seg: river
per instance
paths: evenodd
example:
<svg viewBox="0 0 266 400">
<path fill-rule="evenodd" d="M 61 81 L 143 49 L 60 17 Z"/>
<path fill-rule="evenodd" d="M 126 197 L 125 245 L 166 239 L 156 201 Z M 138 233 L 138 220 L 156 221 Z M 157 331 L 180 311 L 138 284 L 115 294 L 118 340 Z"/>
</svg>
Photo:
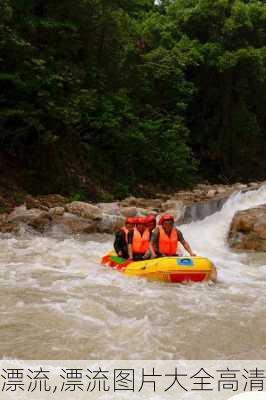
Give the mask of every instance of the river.
<svg viewBox="0 0 266 400">
<path fill-rule="evenodd" d="M 266 353 L 266 258 L 266 254 L 237 253 L 230 250 L 226 242 L 227 231 L 235 211 L 266 203 L 266 185 L 259 190 L 235 195 L 228 200 L 220 211 L 200 221 L 181 226 L 181 230 L 197 254 L 208 257 L 218 266 L 218 283 L 204 283 L 181 285 L 151 282 L 138 278 L 127 278 L 118 272 L 99 265 L 99 259 L 112 245 L 112 237 L 108 235 L 91 235 L 80 237 L 69 237 L 56 230 L 48 236 L 37 235 L 22 228 L 19 236 L 0 235 L 0 335 L 0 358 L 39 359 L 214 359 L 266 359 Z"/>
</svg>

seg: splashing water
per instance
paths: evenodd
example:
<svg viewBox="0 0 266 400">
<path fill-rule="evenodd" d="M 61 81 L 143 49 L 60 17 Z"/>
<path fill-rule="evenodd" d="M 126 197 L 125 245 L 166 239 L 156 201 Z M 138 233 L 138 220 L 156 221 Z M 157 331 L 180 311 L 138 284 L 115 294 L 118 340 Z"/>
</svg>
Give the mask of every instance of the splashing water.
<svg viewBox="0 0 266 400">
<path fill-rule="evenodd" d="M 0 310 L 1 314 L 0 331 L 1 336 L 0 357 L 31 359 L 228 359 L 266 359 L 265 334 L 266 296 L 265 292 L 266 264 L 266 254 L 236 253 L 231 251 L 226 242 L 226 236 L 235 211 L 266 203 L 266 186 L 259 190 L 234 195 L 226 202 L 221 211 L 208 217 L 204 220 L 181 226 L 181 230 L 197 254 L 210 258 L 218 267 L 219 280 L 216 285 L 207 283 L 180 285 L 150 282 L 143 279 L 126 277 L 116 271 L 99 266 L 99 259 L 112 245 L 112 236 L 91 235 L 80 237 L 67 237 L 59 233 L 44 237 L 25 231 L 23 235 L 16 237 L 1 235 L 0 240 Z"/>
</svg>

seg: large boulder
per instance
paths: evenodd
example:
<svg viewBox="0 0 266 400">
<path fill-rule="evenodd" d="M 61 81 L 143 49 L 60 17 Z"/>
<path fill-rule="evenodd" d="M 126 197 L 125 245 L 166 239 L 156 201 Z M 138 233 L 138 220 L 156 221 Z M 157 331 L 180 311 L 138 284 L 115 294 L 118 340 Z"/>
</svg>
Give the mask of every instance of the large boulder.
<svg viewBox="0 0 266 400">
<path fill-rule="evenodd" d="M 67 234 L 73 234 L 92 233 L 97 232 L 97 223 L 94 221 L 66 212 L 62 215 L 55 215 L 53 216 L 52 225 L 53 227 L 57 226 L 62 231 Z"/>
<path fill-rule="evenodd" d="M 124 217 L 116 215 L 103 214 L 101 220 L 93 220 L 75 215 L 67 212 L 62 215 L 53 215 L 52 226 L 57 227 L 62 231 L 67 234 L 72 234 L 95 233 L 112 233 L 124 225 Z"/>
<path fill-rule="evenodd" d="M 44 232 L 50 225 L 51 221 L 51 217 L 47 211 L 44 211 L 40 209 L 34 208 L 29 210 L 24 206 L 20 206 L 15 209 L 7 218 L 7 222 L 12 224 L 14 225 L 18 225 L 22 223 L 30 226 L 36 230 L 40 232 Z"/>
<path fill-rule="evenodd" d="M 229 233 L 228 238 L 230 246 L 235 249 L 246 250 L 250 250 L 257 251 L 266 252 L 266 204 L 246 210 L 237 212 L 234 217 L 231 224 Z"/>
<path fill-rule="evenodd" d="M 77 201 L 73 202 L 65 205 L 65 207 L 66 211 L 72 214 L 76 215 L 80 217 L 89 219 L 94 220 L 100 220 L 102 216 L 102 210 L 98 207 L 88 203 Z"/>
</svg>

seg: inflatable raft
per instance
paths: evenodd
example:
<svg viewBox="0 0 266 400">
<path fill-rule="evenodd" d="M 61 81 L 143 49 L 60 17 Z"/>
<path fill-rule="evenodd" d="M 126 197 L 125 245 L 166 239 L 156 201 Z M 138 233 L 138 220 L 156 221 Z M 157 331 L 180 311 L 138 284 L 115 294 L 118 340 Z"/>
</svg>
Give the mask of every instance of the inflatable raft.
<svg viewBox="0 0 266 400">
<path fill-rule="evenodd" d="M 109 266 L 120 271 L 127 276 L 135 276 L 144 277 L 150 280 L 169 282 L 176 283 L 191 281 L 194 282 L 206 281 L 210 280 L 215 281 L 217 276 L 216 269 L 212 262 L 209 259 L 201 257 L 167 257 L 138 261 L 134 261 L 126 260 L 117 256 L 115 252 L 110 252 L 101 259 L 101 264 Z"/>
</svg>

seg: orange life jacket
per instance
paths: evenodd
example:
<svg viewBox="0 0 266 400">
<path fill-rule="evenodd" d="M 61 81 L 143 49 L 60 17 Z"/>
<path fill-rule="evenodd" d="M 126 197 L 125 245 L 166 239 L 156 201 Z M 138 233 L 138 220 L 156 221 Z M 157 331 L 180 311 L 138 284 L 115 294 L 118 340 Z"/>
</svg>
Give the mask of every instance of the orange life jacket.
<svg viewBox="0 0 266 400">
<path fill-rule="evenodd" d="M 145 253 L 149 248 L 149 246 L 150 234 L 148 229 L 145 229 L 145 230 L 141 236 L 140 232 L 135 228 L 134 229 L 132 244 L 132 249 L 133 253 Z"/>
<path fill-rule="evenodd" d="M 158 248 L 159 246 L 159 252 L 162 254 L 169 255 L 167 256 L 175 255 L 177 252 L 178 240 L 178 236 L 176 228 L 173 228 L 171 232 L 170 236 L 167 235 L 162 227 L 159 227 L 159 243 Z"/>
<path fill-rule="evenodd" d="M 121 230 L 122 231 L 124 231 L 125 235 L 126 244 L 128 241 L 128 235 L 129 231 L 126 227 L 122 227 Z"/>
</svg>

